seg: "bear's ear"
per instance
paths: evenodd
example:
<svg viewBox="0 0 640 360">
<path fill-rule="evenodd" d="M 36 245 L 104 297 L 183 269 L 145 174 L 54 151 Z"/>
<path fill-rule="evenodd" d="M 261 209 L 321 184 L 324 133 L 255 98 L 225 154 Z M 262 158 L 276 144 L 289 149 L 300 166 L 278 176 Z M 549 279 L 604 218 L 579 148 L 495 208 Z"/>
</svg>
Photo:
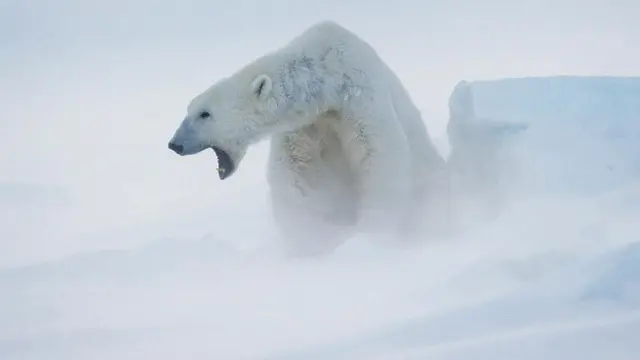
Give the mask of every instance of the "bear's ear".
<svg viewBox="0 0 640 360">
<path fill-rule="evenodd" d="M 263 74 L 258 76 L 252 81 L 251 86 L 251 90 L 258 100 L 264 100 L 271 91 L 272 89 L 272 80 L 267 74 Z"/>
</svg>

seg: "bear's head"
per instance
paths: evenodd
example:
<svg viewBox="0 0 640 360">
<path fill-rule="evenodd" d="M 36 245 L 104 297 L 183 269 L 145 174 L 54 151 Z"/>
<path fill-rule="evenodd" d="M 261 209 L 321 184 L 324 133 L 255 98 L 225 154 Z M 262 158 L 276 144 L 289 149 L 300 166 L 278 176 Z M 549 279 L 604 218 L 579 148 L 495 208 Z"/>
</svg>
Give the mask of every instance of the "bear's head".
<svg viewBox="0 0 640 360">
<path fill-rule="evenodd" d="M 265 136 L 281 130 L 283 120 L 281 114 L 276 114 L 277 100 L 273 91 L 272 79 L 267 73 L 256 76 L 246 76 L 238 75 L 221 80 L 193 99 L 187 108 L 187 114 L 169 142 L 168 147 L 181 156 L 192 155 L 210 148 L 216 153 L 218 160 L 218 171 L 220 179 L 226 179 L 234 173 L 250 145 L 260 140 Z"/>
</svg>

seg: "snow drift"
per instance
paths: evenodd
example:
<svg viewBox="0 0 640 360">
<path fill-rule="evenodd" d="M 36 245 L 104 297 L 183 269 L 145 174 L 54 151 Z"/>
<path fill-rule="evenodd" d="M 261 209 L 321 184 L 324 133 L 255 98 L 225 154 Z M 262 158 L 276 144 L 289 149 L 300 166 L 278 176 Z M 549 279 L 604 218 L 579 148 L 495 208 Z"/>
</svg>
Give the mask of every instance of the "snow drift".
<svg viewBox="0 0 640 360">
<path fill-rule="evenodd" d="M 554 77 L 476 81 L 469 83 L 472 108 L 466 110 L 478 118 L 516 125 L 525 125 L 527 129 L 513 146 L 512 151 L 517 154 L 521 180 L 527 191 L 549 191 L 567 193 L 592 194 L 631 184 L 640 177 L 640 144 L 635 140 L 640 137 L 640 78 L 596 77 L 582 77 L 560 76 Z"/>
</svg>

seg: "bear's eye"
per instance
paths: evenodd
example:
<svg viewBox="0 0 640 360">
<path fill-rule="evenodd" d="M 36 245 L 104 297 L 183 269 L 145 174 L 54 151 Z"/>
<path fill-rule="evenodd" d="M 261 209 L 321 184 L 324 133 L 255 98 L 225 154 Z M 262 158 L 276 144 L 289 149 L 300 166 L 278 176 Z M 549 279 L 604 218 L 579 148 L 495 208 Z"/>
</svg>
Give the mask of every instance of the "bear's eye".
<svg viewBox="0 0 640 360">
<path fill-rule="evenodd" d="M 201 112 L 199 116 L 201 119 L 205 119 L 210 117 L 211 116 L 209 112 L 205 111 L 204 111 L 202 112 Z"/>
</svg>

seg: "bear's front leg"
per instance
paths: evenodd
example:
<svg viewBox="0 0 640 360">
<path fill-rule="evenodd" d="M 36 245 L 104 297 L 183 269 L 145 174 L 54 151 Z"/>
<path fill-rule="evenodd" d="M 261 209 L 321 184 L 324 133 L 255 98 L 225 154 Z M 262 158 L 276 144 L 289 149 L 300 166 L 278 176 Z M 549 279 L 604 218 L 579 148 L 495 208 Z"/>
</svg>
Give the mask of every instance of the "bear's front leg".
<svg viewBox="0 0 640 360">
<path fill-rule="evenodd" d="M 403 231 L 402 224 L 406 221 L 410 189 L 409 178 L 407 174 L 405 158 L 398 159 L 395 155 L 400 155 L 398 151 L 386 152 L 382 150 L 368 155 L 362 162 L 362 169 L 359 180 L 361 197 L 359 223 L 360 229 L 365 232 L 383 235 L 395 235 Z"/>
<path fill-rule="evenodd" d="M 357 174 L 360 199 L 358 229 L 367 234 L 386 237 L 394 237 L 403 232 L 403 225 L 408 215 L 408 206 L 411 188 L 411 166 L 412 160 L 408 142 L 401 125 L 397 120 L 391 104 L 387 106 L 368 104 L 369 106 L 357 108 L 347 114 L 348 124 L 351 128 L 345 144 L 350 161 Z"/>
<path fill-rule="evenodd" d="M 351 199 L 353 195 L 349 190 L 341 185 L 320 158 L 320 151 L 303 131 L 274 135 L 271 141 L 271 150 L 269 159 L 268 174 L 272 208 L 286 253 L 295 256 L 314 256 L 328 253 L 344 242 L 351 234 L 356 211 L 354 203 Z"/>
</svg>

